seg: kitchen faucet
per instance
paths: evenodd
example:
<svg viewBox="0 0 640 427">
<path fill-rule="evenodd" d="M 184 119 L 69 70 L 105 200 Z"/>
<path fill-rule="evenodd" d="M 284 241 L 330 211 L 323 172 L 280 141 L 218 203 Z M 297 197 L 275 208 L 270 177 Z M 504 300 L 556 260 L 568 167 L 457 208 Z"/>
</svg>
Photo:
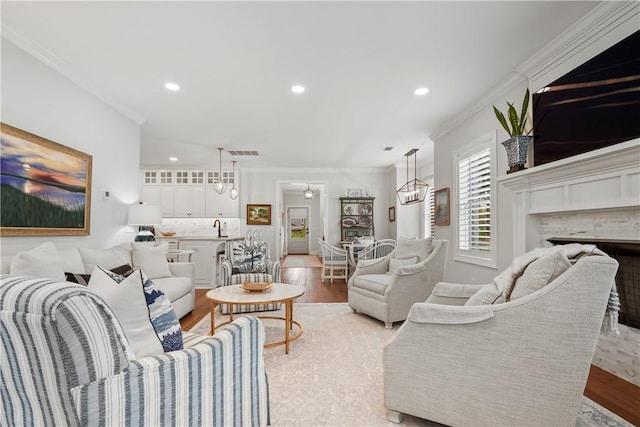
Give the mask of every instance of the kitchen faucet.
<svg viewBox="0 0 640 427">
<path fill-rule="evenodd" d="M 219 219 L 216 219 L 213 224 L 213 227 L 218 229 L 217 230 L 218 238 L 221 238 L 221 225 Z M 216 226 L 217 223 L 217 228 Z"/>
</svg>

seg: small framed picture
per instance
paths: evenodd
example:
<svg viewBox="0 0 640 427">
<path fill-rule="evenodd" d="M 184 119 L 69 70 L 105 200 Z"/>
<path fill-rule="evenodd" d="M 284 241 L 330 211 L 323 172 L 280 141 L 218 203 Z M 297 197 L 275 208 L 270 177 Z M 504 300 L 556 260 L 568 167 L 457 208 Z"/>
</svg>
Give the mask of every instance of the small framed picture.
<svg viewBox="0 0 640 427">
<path fill-rule="evenodd" d="M 363 190 L 361 189 L 347 189 L 347 197 L 362 197 L 363 195 Z"/>
<path fill-rule="evenodd" d="M 247 204 L 247 225 L 271 225 L 271 204 Z"/>
<path fill-rule="evenodd" d="M 435 225 L 440 226 L 446 226 L 450 225 L 450 195 L 449 188 L 445 188 L 435 191 L 434 196 L 434 205 Z"/>
<path fill-rule="evenodd" d="M 389 221 L 391 222 L 395 222 L 395 207 L 393 206 L 391 207 L 389 207 Z"/>
</svg>

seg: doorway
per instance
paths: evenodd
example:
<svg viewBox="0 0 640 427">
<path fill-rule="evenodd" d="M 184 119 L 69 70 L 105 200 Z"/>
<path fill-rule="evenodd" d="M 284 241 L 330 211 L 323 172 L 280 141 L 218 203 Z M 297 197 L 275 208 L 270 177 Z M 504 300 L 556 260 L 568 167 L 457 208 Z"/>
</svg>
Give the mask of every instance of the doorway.
<svg viewBox="0 0 640 427">
<path fill-rule="evenodd" d="M 309 254 L 309 209 L 308 205 L 303 207 L 287 207 L 287 250 L 288 254 Z"/>
</svg>

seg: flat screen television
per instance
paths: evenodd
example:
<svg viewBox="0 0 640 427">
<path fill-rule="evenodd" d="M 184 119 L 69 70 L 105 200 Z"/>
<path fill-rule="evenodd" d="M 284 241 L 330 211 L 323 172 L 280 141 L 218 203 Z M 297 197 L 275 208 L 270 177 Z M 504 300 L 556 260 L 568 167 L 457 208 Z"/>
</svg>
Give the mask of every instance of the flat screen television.
<svg viewBox="0 0 640 427">
<path fill-rule="evenodd" d="M 626 38 L 537 92 L 533 96 L 534 165 L 540 165 L 640 137 L 640 30 Z"/>
</svg>

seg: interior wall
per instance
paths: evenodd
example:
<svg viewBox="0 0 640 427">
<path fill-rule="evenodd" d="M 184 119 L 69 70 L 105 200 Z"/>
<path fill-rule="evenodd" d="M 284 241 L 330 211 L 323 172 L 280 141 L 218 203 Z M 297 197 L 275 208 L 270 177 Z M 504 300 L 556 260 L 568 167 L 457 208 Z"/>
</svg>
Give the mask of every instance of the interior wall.
<svg viewBox="0 0 640 427">
<path fill-rule="evenodd" d="M 491 215 L 495 215 L 497 227 L 493 234 L 497 241 L 497 269 L 453 260 L 455 211 L 453 201 L 456 196 L 456 183 L 454 175 L 454 166 L 453 153 L 491 131 L 497 131 L 497 167 L 496 172 L 498 176 L 505 175 L 508 168 L 506 152 L 500 143 L 509 137 L 505 130 L 501 128 L 495 116 L 491 105 L 487 105 L 474 115 L 460 125 L 435 140 L 434 155 L 437 160 L 434 165 L 434 180 L 436 189 L 450 187 L 451 207 L 450 215 L 451 219 L 449 226 L 435 226 L 435 238 L 448 240 L 450 245 L 445 272 L 445 280 L 460 283 L 473 283 L 478 284 L 490 282 L 498 273 L 509 265 L 512 259 L 512 205 L 513 197 L 510 191 L 497 185 L 497 193 L 494 198 L 495 206 Z M 493 102 L 497 106 L 506 106 L 506 101 L 520 103 L 527 88 L 527 81 L 523 80 Z"/>
<path fill-rule="evenodd" d="M 53 236 L 1 237 L 2 255 L 12 255 L 22 250 L 32 248 L 45 241 L 52 241 L 59 247 L 81 246 L 103 248 L 134 239 L 133 228 L 126 226 L 127 205 L 139 199 L 140 181 L 139 173 L 140 126 L 15 45 L 2 38 L 2 77 L 1 108 L 2 122 L 93 156 L 92 177 L 90 236 Z M 102 197 L 105 190 L 110 192 L 110 198 Z"/>
<path fill-rule="evenodd" d="M 377 238 L 387 238 L 389 234 L 388 210 L 389 204 L 387 193 L 389 185 L 386 170 L 373 168 L 368 169 L 258 169 L 242 168 L 240 177 L 243 187 L 240 196 L 240 202 L 241 224 L 246 228 L 246 205 L 258 203 L 272 205 L 272 224 L 268 226 L 250 226 L 261 229 L 263 238 L 276 248 L 276 232 L 284 207 L 283 201 L 277 206 L 276 194 L 278 181 L 299 182 L 326 182 L 327 224 L 327 234 L 324 238 L 333 245 L 339 245 L 340 239 L 340 197 L 345 197 L 347 188 L 367 188 L 374 197 L 374 220 L 375 234 Z"/>
</svg>

